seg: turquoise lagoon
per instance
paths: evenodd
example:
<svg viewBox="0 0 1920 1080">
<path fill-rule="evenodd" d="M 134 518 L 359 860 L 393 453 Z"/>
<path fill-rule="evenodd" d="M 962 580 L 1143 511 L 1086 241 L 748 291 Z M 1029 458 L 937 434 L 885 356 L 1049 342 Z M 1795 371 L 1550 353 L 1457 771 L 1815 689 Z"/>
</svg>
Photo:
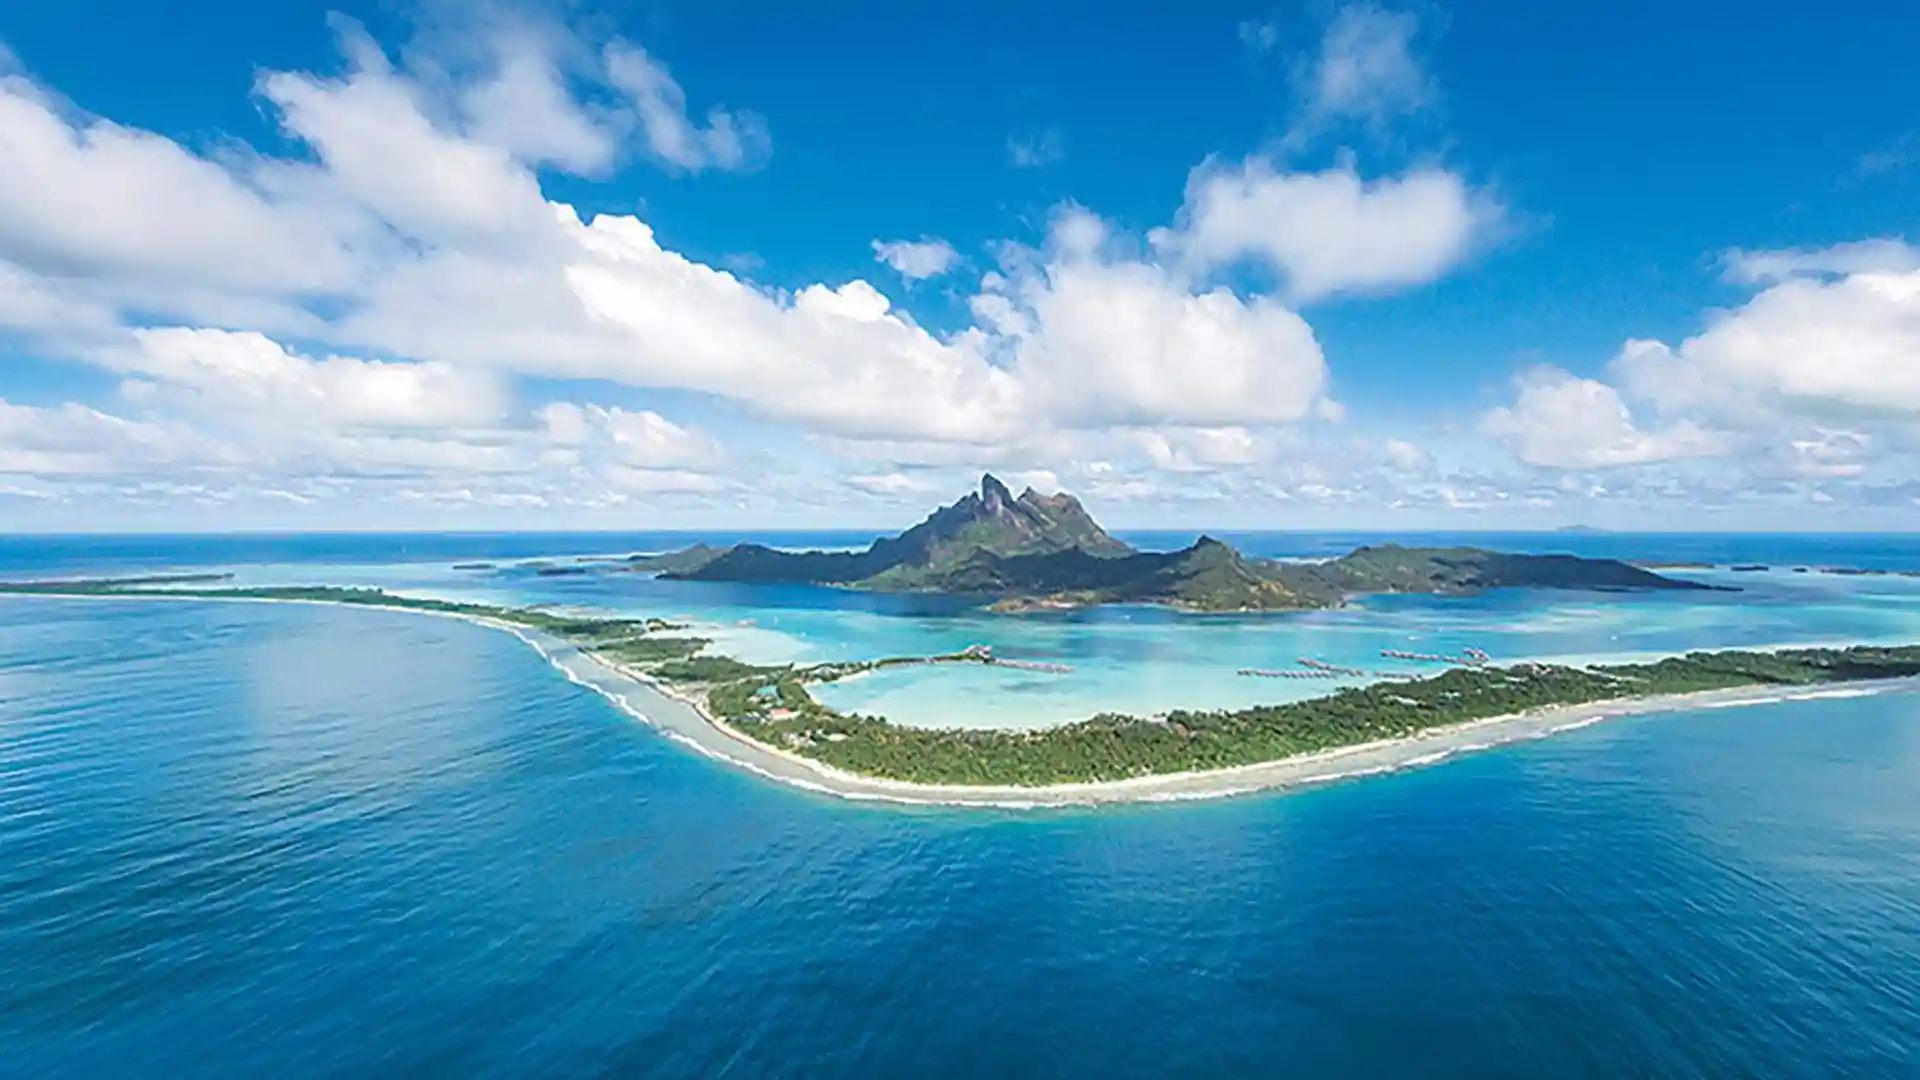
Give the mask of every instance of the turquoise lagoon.
<svg viewBox="0 0 1920 1080">
<path fill-rule="evenodd" d="M 675 745 L 569 681 L 513 637 L 454 620 L 321 606 L 0 599 L 0 1078 L 113 1079 L 980 1077 L 1894 1078 L 1920 1075 L 1920 694 L 1898 693 L 1627 717 L 1425 768 L 1297 792 L 1189 804 L 1030 812 L 862 805 L 769 783 Z M 980 621 L 907 603 L 806 590 L 748 596 L 572 578 L 466 580 L 445 567 L 478 554 L 594 550 L 595 538 L 277 538 L 211 542 L 77 538 L 0 542 L 0 570 L 10 577 L 222 565 L 251 580 L 335 580 L 693 615 L 729 629 L 730 648 L 810 656 L 906 651 L 977 637 L 1077 665 L 1073 677 L 1008 683 L 1009 713 L 1059 716 L 1138 700 L 1294 691 L 1230 675 L 1240 662 L 1351 656 L 1407 639 L 1477 643 L 1504 655 L 1577 655 L 1866 636 L 1917 639 L 1909 579 L 1743 573 L 1744 593 L 1680 599 L 1515 595 L 1444 604 L 1398 599 L 1305 619 L 1191 621 L 1143 611 L 1064 619 Z M 921 681 L 844 688 L 949 718 L 974 714 Z M 1834 541 L 1773 539 L 1771 560 L 1824 562 Z M 1920 566 L 1910 543 L 1866 540 L 1851 559 Z M 1746 562 L 1761 540 L 1690 539 Z"/>
<path fill-rule="evenodd" d="M 358 584 L 408 593 L 505 604 L 543 603 L 689 620 L 722 651 L 753 663 L 806 663 L 953 652 L 975 643 L 991 644 L 1001 656 L 1069 666 L 1067 674 L 972 666 L 896 669 L 817 688 L 818 698 L 833 707 L 927 727 L 1046 727 L 1108 712 L 1150 714 L 1178 708 L 1225 709 L 1293 700 L 1379 677 L 1413 677 L 1436 669 L 1382 656 L 1383 649 L 1446 654 L 1479 647 L 1499 660 L 1579 662 L 1664 655 L 1697 648 L 1920 642 L 1920 578 L 1826 574 L 1819 559 L 1785 560 L 1763 572 L 1677 571 L 1672 573 L 1739 591 L 1613 594 L 1508 591 L 1467 598 L 1367 597 L 1342 610 L 1243 616 L 1191 615 L 1144 607 L 1116 607 L 1066 614 L 992 615 L 944 598 L 878 596 L 816 587 L 746 587 L 657 581 L 642 575 L 541 576 L 520 557 L 501 560 L 492 571 L 455 571 L 450 560 L 363 562 L 274 562 L 228 565 L 240 584 Z M 1290 669 L 1304 658 L 1365 670 L 1365 679 L 1272 679 L 1238 675 L 1240 668 Z M 1505 547 L 1580 548 L 1555 537 L 1504 537 Z M 576 566 L 581 547 L 562 547 L 540 561 L 557 567 Z M 1640 538 L 1645 558 L 1661 558 L 1665 538 Z M 1848 552 L 1789 550 L 1788 554 L 1832 558 Z M 1864 565 L 1887 556 L 1877 549 L 1855 554 Z M 1277 537 L 1263 545 L 1287 553 Z"/>
</svg>

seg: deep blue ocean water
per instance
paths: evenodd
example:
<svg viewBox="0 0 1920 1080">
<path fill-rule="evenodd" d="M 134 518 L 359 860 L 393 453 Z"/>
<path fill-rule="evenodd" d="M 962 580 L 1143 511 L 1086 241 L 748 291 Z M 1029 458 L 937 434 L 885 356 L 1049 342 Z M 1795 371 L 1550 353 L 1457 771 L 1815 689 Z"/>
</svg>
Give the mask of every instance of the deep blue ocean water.
<svg viewBox="0 0 1920 1080">
<path fill-rule="evenodd" d="M 1920 1076 L 1920 694 L 1890 694 L 1624 719 L 1415 771 L 1300 792 L 1200 804 L 1031 813 L 868 807 L 774 786 L 683 750 L 565 680 L 513 638 L 455 621 L 319 606 L 0 599 L 0 1077 L 1869 1077 Z M 199 565 L 360 566 L 595 550 L 592 543 L 443 539 L 248 538 L 231 542 L 15 540 L 0 546 L 7 576 Z M 1791 540 L 1688 540 L 1726 560 L 1920 566 L 1909 539 Z M 1906 605 L 1897 582 L 1851 582 L 1870 613 Z M 1672 620 L 1708 639 L 1731 623 Z"/>
</svg>

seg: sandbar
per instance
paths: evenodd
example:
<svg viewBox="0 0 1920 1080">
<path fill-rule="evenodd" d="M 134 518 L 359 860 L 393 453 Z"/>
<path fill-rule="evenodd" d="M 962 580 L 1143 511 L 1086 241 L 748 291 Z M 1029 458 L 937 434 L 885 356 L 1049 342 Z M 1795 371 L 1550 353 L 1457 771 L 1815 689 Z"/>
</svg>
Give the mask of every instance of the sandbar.
<svg viewBox="0 0 1920 1080">
<path fill-rule="evenodd" d="M 36 593 L 46 599 L 151 600 L 313 604 L 454 618 L 511 634 L 541 654 L 571 681 L 599 694 L 623 712 L 702 754 L 785 785 L 844 799 L 909 805 L 1017 809 L 1206 800 L 1322 784 L 1432 765 L 1465 754 L 1581 728 L 1612 718 L 1667 712 L 1760 705 L 1787 701 L 1850 697 L 1920 689 L 1920 677 L 1799 686 L 1762 685 L 1687 693 L 1630 697 L 1543 708 L 1429 729 L 1413 736 L 1352 745 L 1255 764 L 1215 770 L 1152 774 L 1119 780 L 1037 786 L 976 786 L 919 784 L 849 772 L 751 739 L 709 712 L 702 699 L 546 632 L 480 615 L 322 600 L 281 598 Z"/>
</svg>

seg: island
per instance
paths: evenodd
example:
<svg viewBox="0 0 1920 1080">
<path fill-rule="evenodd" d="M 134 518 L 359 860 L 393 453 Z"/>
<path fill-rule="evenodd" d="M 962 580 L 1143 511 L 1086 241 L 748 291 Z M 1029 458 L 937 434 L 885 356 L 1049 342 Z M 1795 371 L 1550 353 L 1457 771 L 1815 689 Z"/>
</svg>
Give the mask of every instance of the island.
<svg viewBox="0 0 1920 1080">
<path fill-rule="evenodd" d="M 1017 497 L 989 473 L 978 488 L 897 536 L 882 538 L 860 551 L 788 551 L 750 542 L 722 548 L 702 544 L 676 552 L 633 557 L 620 569 L 688 581 L 812 584 L 891 592 L 921 592 L 980 597 L 993 612 L 1057 611 L 1113 603 L 1157 604 L 1198 612 L 1290 611 L 1338 606 L 1352 596 L 1371 593 L 1466 594 L 1494 588 L 1563 588 L 1605 591 L 1714 589 L 1708 584 L 1665 576 L 1621 561 L 1556 554 L 1512 554 L 1473 548 L 1362 547 L 1336 560 L 1314 563 L 1249 558 L 1224 542 L 1204 534 L 1189 546 L 1172 552 L 1141 552 L 1107 533 L 1071 494 L 1042 495 L 1030 488 Z"/>
<path fill-rule="evenodd" d="M 516 634 L 581 684 L 714 756 L 791 784 L 848 797 L 910 802 L 1024 806 L 1206 797 L 1406 767 L 1627 712 L 1875 689 L 1920 676 L 1920 645 L 1696 652 L 1645 663 L 1580 666 L 1531 663 L 1496 665 L 1483 654 L 1431 658 L 1449 664 L 1439 674 L 1345 686 L 1323 697 L 1236 711 L 1175 711 L 1150 717 L 1110 714 L 1034 731 L 923 729 L 833 710 L 816 701 L 809 687 L 901 664 L 1008 664 L 984 644 L 950 654 L 806 665 L 758 665 L 717 653 L 685 623 L 532 607 L 506 607 L 336 586 L 226 588 L 200 576 L 0 582 L 0 594 L 116 600 L 209 600 L 350 605 L 462 618 Z"/>
</svg>

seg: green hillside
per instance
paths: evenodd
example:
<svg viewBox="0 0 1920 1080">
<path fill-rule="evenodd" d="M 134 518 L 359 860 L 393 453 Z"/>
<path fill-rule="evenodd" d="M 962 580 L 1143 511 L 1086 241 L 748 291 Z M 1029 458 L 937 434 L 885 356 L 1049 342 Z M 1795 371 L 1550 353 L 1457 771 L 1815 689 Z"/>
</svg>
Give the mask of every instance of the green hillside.
<svg viewBox="0 0 1920 1080">
<path fill-rule="evenodd" d="M 1471 548 L 1426 549 L 1387 545 L 1364 547 L 1336 560 L 1314 564 L 1251 560 L 1220 540 L 1203 536 L 1190 547 L 1170 552 L 1140 552 L 1109 535 L 1069 494 L 1043 496 L 1029 488 L 1017 497 L 991 474 L 972 492 L 897 536 L 878 540 L 860 552 L 786 551 L 754 543 L 722 548 L 698 546 L 670 554 L 634 557 L 627 568 L 690 581 L 827 584 L 891 592 L 924 592 L 985 597 L 995 611 L 1016 612 L 1117 603 L 1154 603 L 1213 613 L 1334 607 L 1350 596 L 1371 593 L 1458 594 L 1503 587 L 1551 587 L 1601 590 L 1700 589 L 1706 586 L 1657 574 L 1616 560 L 1493 552 Z"/>
</svg>

